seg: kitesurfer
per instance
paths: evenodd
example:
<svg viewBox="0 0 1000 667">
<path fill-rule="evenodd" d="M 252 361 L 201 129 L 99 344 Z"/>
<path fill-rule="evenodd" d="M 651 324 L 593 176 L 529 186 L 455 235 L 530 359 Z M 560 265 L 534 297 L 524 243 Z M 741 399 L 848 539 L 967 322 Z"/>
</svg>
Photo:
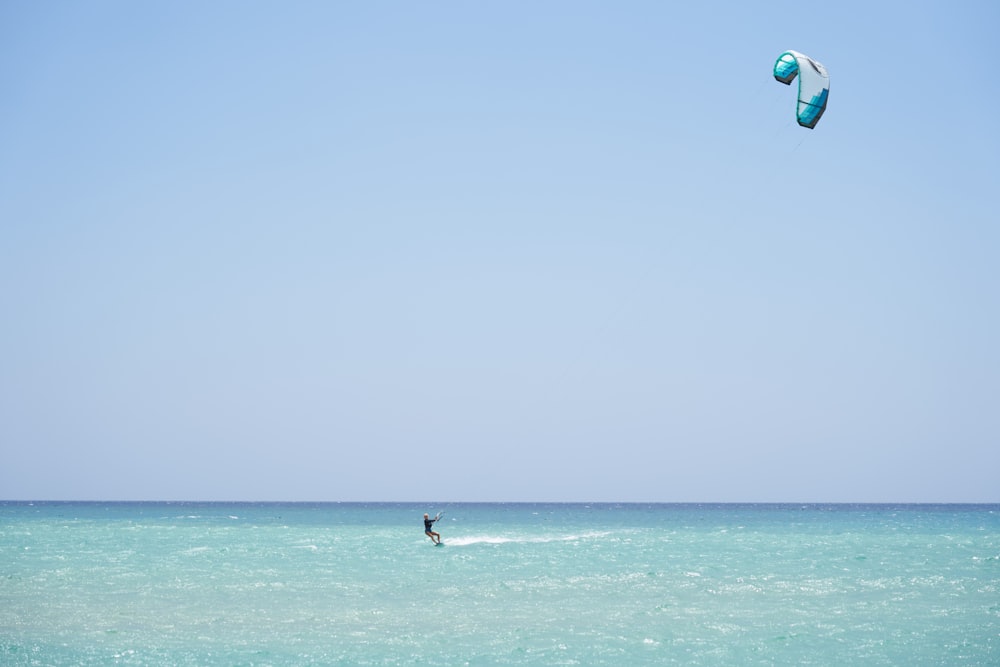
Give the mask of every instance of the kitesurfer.
<svg viewBox="0 0 1000 667">
<path fill-rule="evenodd" d="M 433 525 L 440 517 L 440 513 L 431 520 L 428 513 L 424 513 L 425 534 L 430 537 L 435 544 L 441 544 L 441 538 L 440 534 L 432 530 Z"/>
</svg>

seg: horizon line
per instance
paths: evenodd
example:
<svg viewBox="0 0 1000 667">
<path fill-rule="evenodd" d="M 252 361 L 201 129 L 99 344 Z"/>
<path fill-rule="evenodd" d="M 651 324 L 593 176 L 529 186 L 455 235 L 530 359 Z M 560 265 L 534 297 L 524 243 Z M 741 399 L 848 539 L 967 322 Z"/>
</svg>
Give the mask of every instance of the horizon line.
<svg viewBox="0 0 1000 667">
<path fill-rule="evenodd" d="M 210 499 L 0 499 L 0 504 L 70 504 L 74 503 L 101 504 L 246 504 L 329 505 L 347 504 L 358 505 L 430 505 L 434 506 L 455 505 L 682 505 L 710 505 L 714 506 L 741 505 L 783 506 L 788 505 L 815 506 L 846 506 L 855 505 L 876 506 L 927 505 L 1000 506 L 1000 500 L 992 501 L 719 501 L 605 500 L 569 501 L 547 500 L 254 500 Z"/>
</svg>

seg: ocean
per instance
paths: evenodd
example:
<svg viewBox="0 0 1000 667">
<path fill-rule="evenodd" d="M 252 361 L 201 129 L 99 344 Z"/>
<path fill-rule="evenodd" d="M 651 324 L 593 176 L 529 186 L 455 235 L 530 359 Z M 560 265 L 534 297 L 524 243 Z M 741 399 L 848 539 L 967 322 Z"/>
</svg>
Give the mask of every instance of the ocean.
<svg viewBox="0 0 1000 667">
<path fill-rule="evenodd" d="M 1 502 L 0 507 L 0 665 L 124 665 L 776 665 L 1000 665 L 1000 505 L 892 505 L 257 503 L 57 503 Z M 443 511 L 438 527 L 446 546 L 435 548 L 423 533 L 422 514 Z"/>
</svg>

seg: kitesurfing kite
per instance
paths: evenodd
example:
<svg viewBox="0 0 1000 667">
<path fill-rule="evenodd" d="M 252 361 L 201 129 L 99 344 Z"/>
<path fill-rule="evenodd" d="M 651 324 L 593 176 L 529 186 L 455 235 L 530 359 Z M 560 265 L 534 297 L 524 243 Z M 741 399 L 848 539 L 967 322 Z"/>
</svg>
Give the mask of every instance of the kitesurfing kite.
<svg viewBox="0 0 1000 667">
<path fill-rule="evenodd" d="M 801 53 L 789 50 L 781 54 L 774 65 L 774 77 L 778 81 L 789 86 L 798 74 L 799 81 L 797 119 L 799 125 L 811 129 L 815 127 L 826 109 L 829 90 L 829 74 L 822 64 Z"/>
</svg>

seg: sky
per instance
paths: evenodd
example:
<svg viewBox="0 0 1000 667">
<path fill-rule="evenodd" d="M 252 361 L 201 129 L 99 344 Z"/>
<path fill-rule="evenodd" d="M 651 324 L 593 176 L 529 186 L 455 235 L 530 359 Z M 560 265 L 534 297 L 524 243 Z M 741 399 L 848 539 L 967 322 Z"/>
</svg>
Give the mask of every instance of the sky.
<svg viewBox="0 0 1000 667">
<path fill-rule="evenodd" d="M 1000 132 L 997 128 L 1000 5 L 995 2 L 521 2 L 39 2 L 4 0 L 0 16 L 0 498 L 30 500 L 520 501 L 589 502 L 1000 502 Z M 811 55 L 831 72 L 829 107 L 814 131 L 795 124 L 795 90 L 772 79 L 773 61 L 788 48 Z"/>
</svg>

